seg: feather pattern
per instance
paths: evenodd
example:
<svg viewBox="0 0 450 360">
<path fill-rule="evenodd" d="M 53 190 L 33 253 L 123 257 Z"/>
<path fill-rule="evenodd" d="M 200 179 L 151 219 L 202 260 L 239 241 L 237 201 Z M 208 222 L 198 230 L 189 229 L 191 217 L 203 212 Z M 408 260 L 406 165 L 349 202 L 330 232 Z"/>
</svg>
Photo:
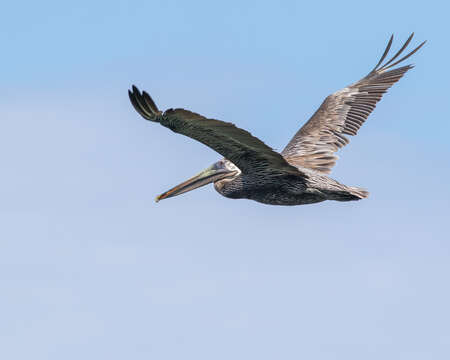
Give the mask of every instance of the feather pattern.
<svg viewBox="0 0 450 360">
<path fill-rule="evenodd" d="M 144 90 L 143 94 L 134 86 L 128 91 L 130 100 L 136 111 L 147 120 L 157 122 L 173 131 L 190 137 L 208 146 L 232 162 L 244 173 L 258 174 L 272 176 L 289 174 L 302 175 L 298 169 L 290 164 L 277 152 L 272 149 L 263 142 L 246 131 L 230 123 L 204 117 L 196 113 L 183 109 L 169 109 L 162 113 L 151 98 Z"/>
<path fill-rule="evenodd" d="M 405 43 L 395 55 L 383 65 L 382 64 L 389 52 L 393 41 L 392 35 L 383 54 L 376 66 L 369 74 L 357 82 L 342 89 L 327 97 L 319 108 L 303 127 L 299 130 L 281 153 L 289 163 L 299 168 L 308 168 L 326 174 L 330 173 L 338 158 L 334 153 L 350 142 L 345 135 L 356 135 L 362 125 L 374 109 L 377 103 L 392 85 L 398 81 L 413 65 L 408 65 L 393 69 L 392 68 L 412 55 L 424 45 L 425 41 L 399 60 L 393 63 L 402 53 L 409 44 L 414 34 L 413 32 Z"/>
</svg>

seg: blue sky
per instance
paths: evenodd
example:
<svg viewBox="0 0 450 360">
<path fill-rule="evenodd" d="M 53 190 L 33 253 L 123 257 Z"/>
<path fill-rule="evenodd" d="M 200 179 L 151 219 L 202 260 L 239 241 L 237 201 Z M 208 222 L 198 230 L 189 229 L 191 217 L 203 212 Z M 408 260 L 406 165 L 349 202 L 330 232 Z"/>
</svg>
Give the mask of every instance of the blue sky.
<svg viewBox="0 0 450 360">
<path fill-rule="evenodd" d="M 6 359 L 303 359 L 448 359 L 450 355 L 450 288 L 450 248 L 448 230 L 450 194 L 448 82 L 448 6 L 441 2 L 333 2 L 261 2 L 99 1 L 55 2 L 8 2 L 0 14 L 3 73 L 0 85 L 0 148 L 3 172 L 0 181 L 0 357 Z M 389 91 L 352 143 L 342 151 L 332 176 L 345 184 L 365 187 L 372 193 L 368 200 L 349 203 L 328 202 L 310 206 L 272 207 L 248 201 L 223 199 L 211 186 L 155 204 L 154 196 L 216 162 L 221 156 L 201 144 L 141 119 L 130 106 L 126 92 L 132 82 L 150 93 L 160 108 L 185 107 L 207 116 L 234 122 L 280 150 L 329 94 L 362 77 L 375 65 L 391 33 L 396 33 L 396 49 L 415 30 L 413 45 L 427 39 L 429 43 L 410 59 L 417 66 Z"/>
</svg>

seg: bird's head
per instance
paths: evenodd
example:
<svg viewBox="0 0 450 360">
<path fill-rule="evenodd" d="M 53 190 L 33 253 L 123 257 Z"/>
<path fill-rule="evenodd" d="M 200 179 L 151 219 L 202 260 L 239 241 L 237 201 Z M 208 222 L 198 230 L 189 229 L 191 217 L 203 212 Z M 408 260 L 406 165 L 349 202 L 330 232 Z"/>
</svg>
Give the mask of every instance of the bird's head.
<svg viewBox="0 0 450 360">
<path fill-rule="evenodd" d="M 197 175 L 176 186 L 155 198 L 156 202 L 160 200 L 176 196 L 195 189 L 213 182 L 215 183 L 220 181 L 230 181 L 241 173 L 240 169 L 228 160 L 222 159 L 209 167 Z"/>
</svg>

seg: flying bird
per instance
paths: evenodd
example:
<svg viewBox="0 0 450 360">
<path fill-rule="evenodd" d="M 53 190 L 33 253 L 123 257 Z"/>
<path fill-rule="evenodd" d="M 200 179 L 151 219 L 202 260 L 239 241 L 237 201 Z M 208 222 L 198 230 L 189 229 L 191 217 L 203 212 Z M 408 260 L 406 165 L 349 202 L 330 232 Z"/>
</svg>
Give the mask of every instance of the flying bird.
<svg viewBox="0 0 450 360">
<path fill-rule="evenodd" d="M 414 32 L 393 57 L 384 63 L 393 42 L 392 35 L 383 54 L 375 67 L 362 79 L 328 96 L 312 116 L 294 136 L 281 153 L 276 152 L 259 139 L 230 123 L 208 118 L 193 112 L 179 108 L 160 111 L 148 93 L 143 90 L 142 94 L 133 84 L 132 91 L 128 91 L 130 100 L 136 111 L 147 120 L 159 123 L 175 132 L 188 136 L 208 146 L 224 157 L 197 175 L 158 196 L 157 201 L 182 194 L 213 182 L 214 188 L 223 196 L 233 199 L 251 199 L 265 204 L 278 205 L 298 205 L 316 203 L 326 200 L 347 201 L 358 200 L 368 197 L 368 192 L 362 188 L 344 185 L 327 176 L 338 158 L 334 153 L 349 143 L 348 135 L 354 136 L 374 109 L 377 103 L 392 85 L 398 81 L 413 65 L 394 67 L 411 56 L 424 45 L 425 41 L 404 56 L 397 60 L 412 40 Z"/>
</svg>

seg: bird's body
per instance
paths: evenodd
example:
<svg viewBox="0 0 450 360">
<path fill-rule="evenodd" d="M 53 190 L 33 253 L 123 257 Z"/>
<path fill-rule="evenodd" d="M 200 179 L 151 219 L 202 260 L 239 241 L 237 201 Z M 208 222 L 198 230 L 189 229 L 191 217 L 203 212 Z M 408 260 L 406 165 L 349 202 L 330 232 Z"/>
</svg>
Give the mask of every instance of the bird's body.
<svg viewBox="0 0 450 360">
<path fill-rule="evenodd" d="M 411 65 L 390 69 L 416 52 L 425 42 L 405 56 L 393 63 L 412 40 L 413 33 L 398 52 L 386 64 L 381 65 L 390 50 L 393 38 L 391 38 L 383 55 L 373 70 L 364 78 L 327 97 L 320 107 L 304 126 L 299 130 L 281 153 L 276 152 L 246 131 L 226 122 L 207 118 L 184 109 L 170 109 L 163 112 L 159 111 L 153 100 L 145 91 L 141 94 L 135 86 L 129 93 L 131 102 L 137 111 L 148 120 L 159 123 L 177 133 L 183 134 L 195 139 L 212 148 L 225 157 L 197 175 L 159 196 L 158 200 L 178 195 L 213 182 L 216 190 L 223 196 L 233 199 L 248 199 L 271 205 L 299 205 L 315 203 L 327 200 L 347 201 L 363 199 L 369 195 L 364 189 L 344 185 L 327 176 L 337 159 L 335 152 L 349 142 L 345 135 L 355 135 L 384 93 L 410 69 Z"/>
<path fill-rule="evenodd" d="M 299 175 L 295 173 L 287 174 L 274 174 L 274 176 L 259 176 L 256 174 L 240 174 L 230 180 L 226 178 L 215 182 L 214 187 L 220 194 L 228 198 L 235 199 L 239 199 L 244 198 L 271 205 L 300 205 L 316 203 L 326 200 L 348 201 L 353 200 L 358 200 L 367 196 L 365 190 L 347 186 L 339 183 L 328 176 L 321 175 L 304 167 Z"/>
</svg>

